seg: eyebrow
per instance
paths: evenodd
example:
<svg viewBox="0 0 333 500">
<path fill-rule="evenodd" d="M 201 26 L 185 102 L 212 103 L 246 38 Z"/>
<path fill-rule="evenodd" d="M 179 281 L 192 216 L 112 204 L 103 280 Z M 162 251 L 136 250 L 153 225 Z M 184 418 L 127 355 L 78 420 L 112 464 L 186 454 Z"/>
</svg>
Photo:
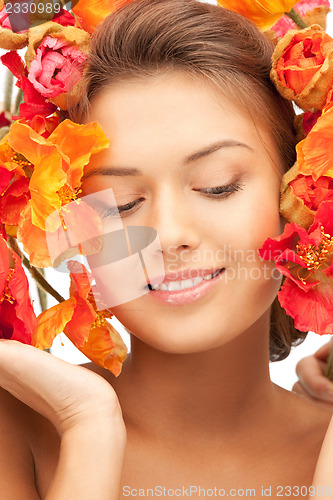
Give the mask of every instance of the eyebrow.
<svg viewBox="0 0 333 500">
<path fill-rule="evenodd" d="M 251 151 L 255 151 L 251 147 L 244 143 L 235 140 L 229 139 L 231 140 L 225 140 L 219 141 L 209 145 L 198 151 L 187 156 L 183 160 L 183 165 L 187 165 L 198 160 L 203 158 L 221 149 L 226 148 L 241 147 Z M 128 176 L 141 176 L 141 172 L 138 168 L 118 167 L 107 167 L 103 168 L 97 167 L 92 169 L 86 174 L 81 179 L 85 179 L 91 176 L 96 175 Z"/>
</svg>

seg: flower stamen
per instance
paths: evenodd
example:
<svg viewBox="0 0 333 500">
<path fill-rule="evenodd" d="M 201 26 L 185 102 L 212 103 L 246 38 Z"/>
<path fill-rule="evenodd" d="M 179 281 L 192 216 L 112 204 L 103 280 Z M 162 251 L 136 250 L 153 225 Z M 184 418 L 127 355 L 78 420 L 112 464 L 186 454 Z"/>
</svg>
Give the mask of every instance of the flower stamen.
<svg viewBox="0 0 333 500">
<path fill-rule="evenodd" d="M 64 184 L 56 193 L 57 193 L 60 199 L 62 205 L 65 205 L 71 202 L 76 200 L 78 196 L 82 191 L 79 187 L 72 189 L 68 184 Z"/>
<path fill-rule="evenodd" d="M 15 163 L 24 170 L 24 172 L 27 178 L 30 179 L 32 175 L 34 165 L 29 161 L 22 155 L 18 153 L 14 152 L 13 153 L 10 159 L 11 162 Z"/>
<path fill-rule="evenodd" d="M 296 251 L 301 260 L 306 264 L 306 268 L 310 271 L 316 270 L 320 268 L 326 260 L 329 253 L 333 252 L 333 236 L 324 232 L 324 226 L 320 226 L 321 233 L 322 237 L 322 241 L 318 246 L 312 245 L 296 244 Z"/>
<path fill-rule="evenodd" d="M 11 304 L 15 303 L 15 299 L 11 294 L 9 287 L 9 281 L 14 273 L 14 269 L 10 267 L 9 271 L 4 289 L 0 298 L 0 304 L 5 301 L 7 301 Z"/>
<path fill-rule="evenodd" d="M 106 317 L 107 319 L 107 313 L 103 311 L 96 311 L 97 316 L 93 324 L 92 323 L 92 328 L 106 326 L 107 324 Z"/>
</svg>

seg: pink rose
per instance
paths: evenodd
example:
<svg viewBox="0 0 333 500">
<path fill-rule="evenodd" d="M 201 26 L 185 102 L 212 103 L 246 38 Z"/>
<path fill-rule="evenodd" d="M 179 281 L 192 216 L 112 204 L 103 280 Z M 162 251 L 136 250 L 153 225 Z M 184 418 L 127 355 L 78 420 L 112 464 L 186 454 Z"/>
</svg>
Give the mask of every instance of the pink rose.
<svg viewBox="0 0 333 500">
<path fill-rule="evenodd" d="M 1 28 L 10 29 L 11 31 L 11 26 L 9 20 L 8 15 L 6 11 L 6 7 L 2 7 L 4 8 L 0 11 L 0 26 Z"/>
<path fill-rule="evenodd" d="M 85 61 L 87 57 L 77 46 L 70 45 L 69 41 L 47 36 L 39 46 L 36 52 L 36 58 L 32 61 L 29 69 L 28 78 L 38 92 L 43 96 L 47 98 L 53 98 L 65 92 L 69 92 L 80 79 L 83 71 L 82 65 Z"/>
<path fill-rule="evenodd" d="M 316 23 L 321 24 L 320 19 L 325 20 L 327 12 L 330 8 L 330 4 L 329 0 L 302 0 L 294 5 L 295 10 L 307 21 L 311 24 Z M 277 41 L 284 36 L 288 31 L 292 29 L 296 29 L 296 25 L 288 16 L 284 15 L 271 29 Z M 318 15 L 316 16 L 321 15 L 321 18 L 311 18 L 307 19 L 307 15 L 313 11 Z M 323 11 L 321 14 L 321 9 Z"/>
</svg>

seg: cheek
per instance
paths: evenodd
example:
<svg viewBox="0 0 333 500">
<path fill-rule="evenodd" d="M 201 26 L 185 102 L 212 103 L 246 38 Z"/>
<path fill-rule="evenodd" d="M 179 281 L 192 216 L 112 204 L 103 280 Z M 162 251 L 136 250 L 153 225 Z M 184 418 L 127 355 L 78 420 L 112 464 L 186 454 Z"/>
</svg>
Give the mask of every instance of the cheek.
<svg viewBox="0 0 333 500">
<path fill-rule="evenodd" d="M 245 251 L 257 251 L 268 237 L 274 238 L 283 232 L 283 221 L 279 212 L 279 204 L 280 200 L 279 189 L 280 185 L 279 180 L 267 177 L 261 178 L 253 178 L 243 190 L 236 193 L 225 200 L 212 202 L 201 207 L 196 216 L 198 223 L 197 227 L 205 228 L 202 240 L 210 241 L 214 238 L 217 245 L 225 247 L 226 244 L 235 249 L 241 249 Z"/>
<path fill-rule="evenodd" d="M 262 260 L 259 256 L 258 251 L 268 237 L 274 238 L 283 232 L 282 220 L 279 213 L 279 183 L 266 183 L 262 182 L 262 189 L 259 180 L 255 185 L 255 189 L 249 189 L 231 202 L 220 205 L 218 216 L 212 213 L 210 218 L 211 224 L 206 233 L 208 241 L 208 231 L 211 244 L 223 251 L 223 263 L 226 268 L 224 278 L 226 286 L 224 292 L 233 294 L 232 306 L 237 316 L 237 308 L 242 307 L 243 313 L 248 316 L 246 321 L 250 321 L 250 317 L 258 316 L 271 305 L 280 287 L 282 276 L 275 267 L 275 263 Z"/>
</svg>

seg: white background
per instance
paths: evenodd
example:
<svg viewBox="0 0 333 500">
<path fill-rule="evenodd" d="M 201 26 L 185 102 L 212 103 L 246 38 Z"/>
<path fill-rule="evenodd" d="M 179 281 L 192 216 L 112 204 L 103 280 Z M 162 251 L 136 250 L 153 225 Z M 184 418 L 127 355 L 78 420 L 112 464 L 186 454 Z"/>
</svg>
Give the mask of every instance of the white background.
<svg viewBox="0 0 333 500">
<path fill-rule="evenodd" d="M 298 361 L 303 357 L 313 353 L 318 348 L 329 340 L 331 336 L 320 336 L 310 332 L 306 340 L 299 346 L 293 349 L 290 355 L 286 360 L 270 364 L 271 377 L 274 382 L 287 389 L 291 389 L 293 384 L 297 379 L 295 371 L 295 367 Z M 63 333 L 56 338 L 52 348 L 52 353 L 68 361 L 75 363 L 81 363 L 87 360 L 71 343 Z M 62 296 L 68 299 L 68 276 L 56 272 L 51 269 L 45 270 L 49 280 Z M 37 315 L 40 312 L 35 283 L 29 280 L 31 285 L 31 295 Z M 112 323 L 119 331 L 122 335 L 127 345 L 129 346 L 129 336 L 114 317 Z M 0 104 L 3 99 L 3 89 L 5 68 L 0 64 Z M 327 32 L 333 37 L 333 12 L 328 15 L 328 27 Z M 56 301 L 51 297 L 48 301 L 48 308 L 56 304 Z M 216 4 L 216 0 L 207 0 L 209 3 Z M 0 50 L 0 56 L 6 51 Z"/>
</svg>

